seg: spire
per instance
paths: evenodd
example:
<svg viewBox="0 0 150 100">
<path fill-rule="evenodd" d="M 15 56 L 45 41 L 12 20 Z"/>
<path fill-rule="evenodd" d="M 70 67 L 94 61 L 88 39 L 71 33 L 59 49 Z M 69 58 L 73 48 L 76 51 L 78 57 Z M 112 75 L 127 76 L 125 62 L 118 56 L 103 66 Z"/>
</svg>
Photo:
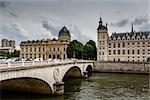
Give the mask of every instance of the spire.
<svg viewBox="0 0 150 100">
<path fill-rule="evenodd" d="M 131 31 L 133 34 L 134 29 L 133 31 L 133 22 L 131 25 Z"/>
<path fill-rule="evenodd" d="M 102 25 L 102 18 L 100 17 L 99 25 Z"/>
</svg>

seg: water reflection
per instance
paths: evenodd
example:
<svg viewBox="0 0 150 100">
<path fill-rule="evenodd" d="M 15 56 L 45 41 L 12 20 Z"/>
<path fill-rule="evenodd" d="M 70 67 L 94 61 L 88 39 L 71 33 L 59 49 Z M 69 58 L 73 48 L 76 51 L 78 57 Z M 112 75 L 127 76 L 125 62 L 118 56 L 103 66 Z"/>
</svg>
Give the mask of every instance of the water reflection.
<svg viewBox="0 0 150 100">
<path fill-rule="evenodd" d="M 30 94 L 14 93 L 16 92 L 1 91 L 1 99 L 4 100 L 11 100 L 13 99 L 18 100 L 22 99 L 21 100 L 45 100 L 149 100 L 148 95 L 149 97 L 148 89 L 149 91 L 149 75 L 135 74 L 123 74 L 105 73 L 94 73 L 91 77 L 87 78 L 85 78 L 73 79 L 65 82 L 65 94 L 61 96 L 54 96 L 44 95 Z"/>
</svg>

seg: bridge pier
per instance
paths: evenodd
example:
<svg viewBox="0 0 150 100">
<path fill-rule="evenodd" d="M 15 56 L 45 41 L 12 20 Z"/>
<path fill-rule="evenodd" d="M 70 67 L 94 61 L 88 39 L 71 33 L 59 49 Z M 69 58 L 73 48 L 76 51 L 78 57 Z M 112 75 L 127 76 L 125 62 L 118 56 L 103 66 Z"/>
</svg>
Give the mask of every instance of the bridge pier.
<svg viewBox="0 0 150 100">
<path fill-rule="evenodd" d="M 88 77 L 88 71 L 84 71 L 83 73 L 83 77 Z"/>
<path fill-rule="evenodd" d="M 53 91 L 54 95 L 60 95 L 64 94 L 64 82 L 57 82 L 53 84 L 53 88 L 54 92 Z"/>
</svg>

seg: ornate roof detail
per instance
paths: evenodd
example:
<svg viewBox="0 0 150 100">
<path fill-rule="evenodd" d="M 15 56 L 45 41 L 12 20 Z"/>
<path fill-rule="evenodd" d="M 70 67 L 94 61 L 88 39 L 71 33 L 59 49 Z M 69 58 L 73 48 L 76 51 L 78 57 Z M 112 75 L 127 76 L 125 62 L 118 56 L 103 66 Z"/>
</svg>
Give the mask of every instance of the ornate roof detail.
<svg viewBox="0 0 150 100">
<path fill-rule="evenodd" d="M 103 24 L 103 22 L 101 17 L 100 16 L 99 25 L 97 29 L 98 30 L 107 30 L 107 23 L 105 27 Z"/>
<path fill-rule="evenodd" d="M 70 38 L 70 33 L 68 29 L 64 26 L 60 31 L 58 36 L 69 36 Z"/>
</svg>

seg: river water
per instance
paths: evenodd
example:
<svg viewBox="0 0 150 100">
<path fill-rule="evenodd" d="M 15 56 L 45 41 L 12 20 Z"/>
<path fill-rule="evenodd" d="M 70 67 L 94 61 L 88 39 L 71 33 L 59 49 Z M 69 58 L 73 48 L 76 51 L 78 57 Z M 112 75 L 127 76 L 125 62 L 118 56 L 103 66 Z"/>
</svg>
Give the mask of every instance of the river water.
<svg viewBox="0 0 150 100">
<path fill-rule="evenodd" d="M 149 79 L 149 75 L 139 74 L 126 74 L 108 73 L 93 73 L 92 76 L 91 76 L 87 78 L 73 79 L 66 82 L 65 87 L 65 94 L 61 96 L 53 96 L 45 95 L 29 94 L 19 93 L 15 92 L 1 91 L 1 99 L 4 100 L 150 100 L 150 94 L 149 83 L 150 83 Z"/>
</svg>

